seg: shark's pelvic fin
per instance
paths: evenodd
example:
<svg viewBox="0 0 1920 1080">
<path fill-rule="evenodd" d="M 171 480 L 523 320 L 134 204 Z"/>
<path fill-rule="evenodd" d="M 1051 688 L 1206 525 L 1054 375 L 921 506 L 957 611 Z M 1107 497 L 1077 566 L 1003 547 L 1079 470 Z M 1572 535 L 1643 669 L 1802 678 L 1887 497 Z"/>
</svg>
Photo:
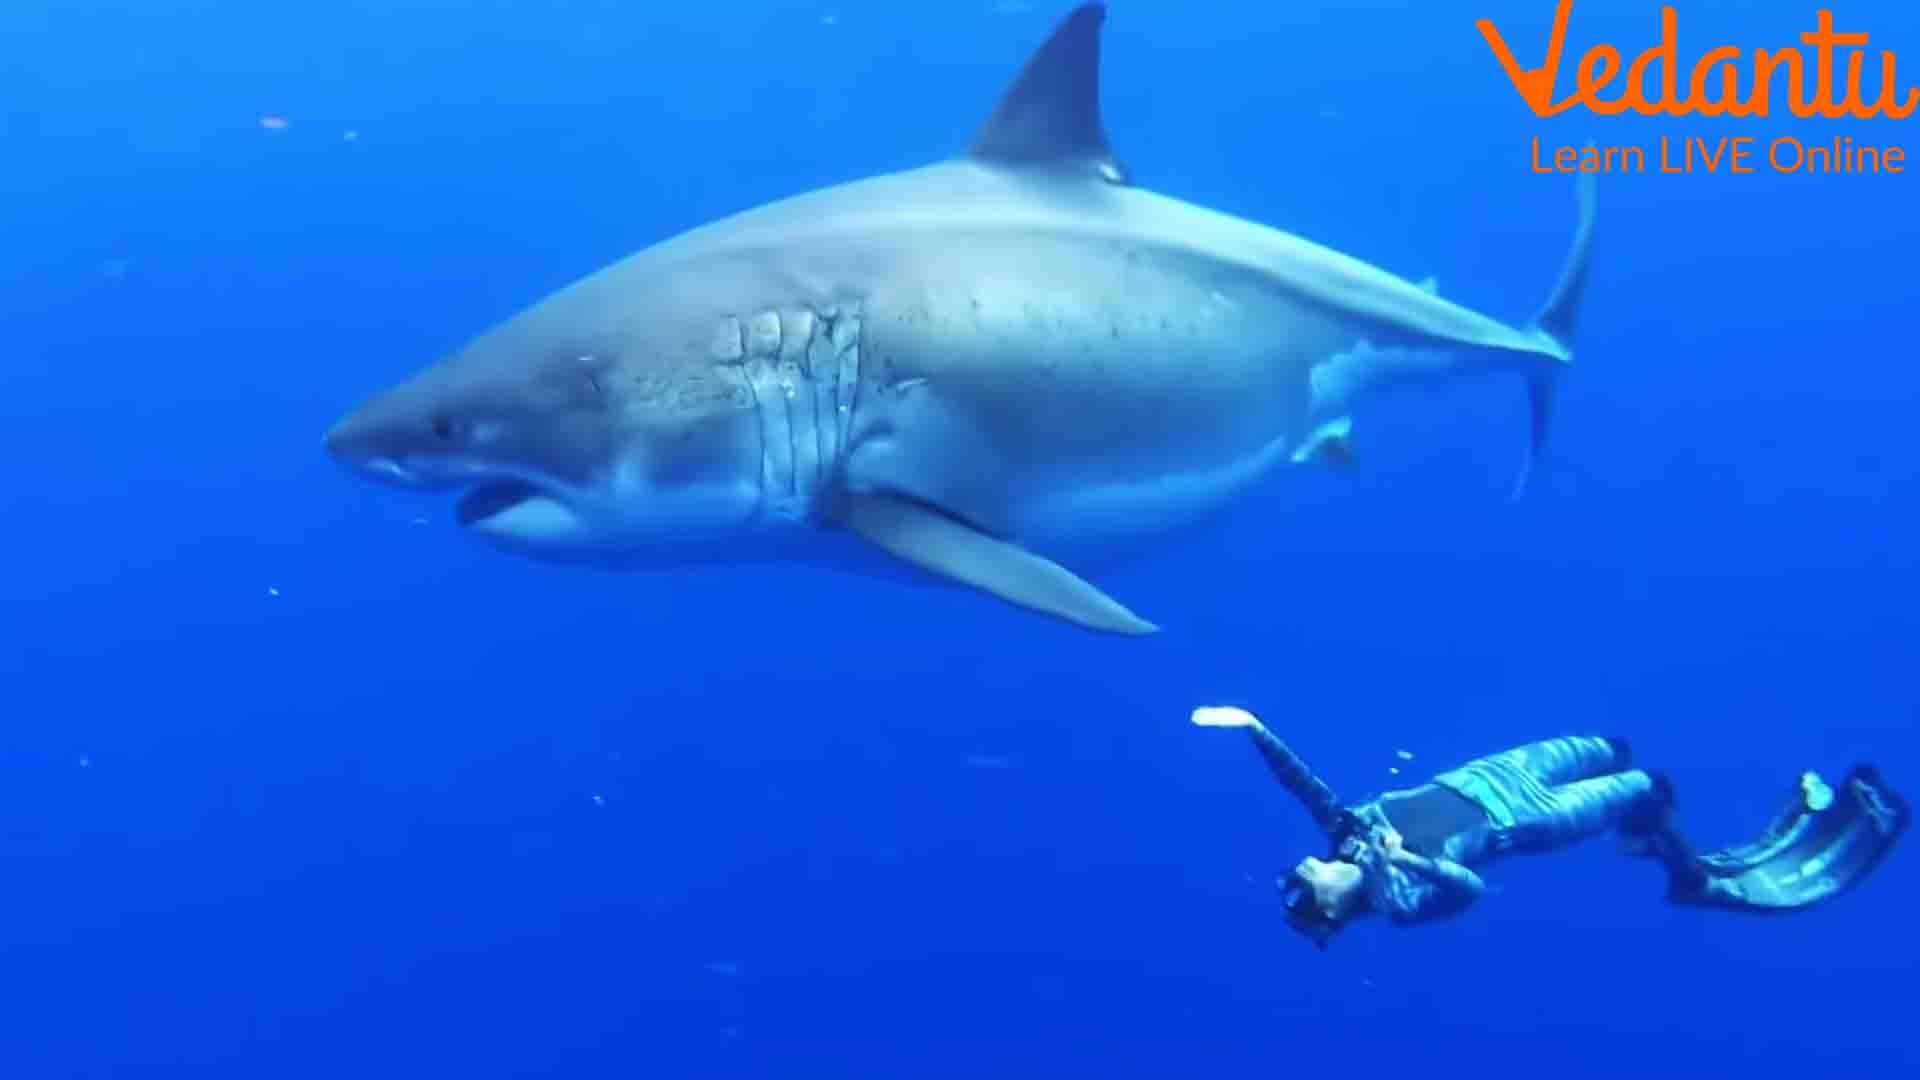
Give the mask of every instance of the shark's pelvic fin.
<svg viewBox="0 0 1920 1080">
<path fill-rule="evenodd" d="M 1093 630 L 1130 635 L 1152 634 L 1158 629 L 1071 572 L 1016 545 L 988 535 L 935 510 L 900 497 L 883 494 L 849 495 L 839 514 L 846 527 L 869 542 L 903 560 L 939 576 L 978 588 L 1013 604 L 1070 621 Z"/>
<path fill-rule="evenodd" d="M 1347 467 L 1353 466 L 1356 460 L 1351 442 L 1352 420 L 1347 416 L 1341 416 L 1322 425 L 1316 429 L 1292 456 L 1292 461 L 1298 465 L 1310 462 Z"/>
<path fill-rule="evenodd" d="M 1128 183 L 1126 170 L 1115 158 L 1103 124 L 1100 107 L 1100 35 L 1105 16 L 1105 3 L 1085 3 L 1067 16 L 1028 61 L 975 138 L 967 153 L 975 159 L 1006 165 L 1080 169 L 1111 183 Z"/>
<path fill-rule="evenodd" d="M 1578 221 L 1575 236 L 1556 288 L 1534 322 L 1533 329 L 1550 344 L 1563 366 L 1572 362 L 1579 313 L 1589 273 L 1597 197 L 1597 181 L 1594 173 L 1580 174 L 1577 185 Z M 1557 367 L 1532 371 L 1526 376 L 1529 405 L 1529 448 L 1513 492 L 1514 500 L 1522 496 L 1534 465 L 1544 452 L 1549 434 L 1556 383 L 1561 370 Z"/>
</svg>

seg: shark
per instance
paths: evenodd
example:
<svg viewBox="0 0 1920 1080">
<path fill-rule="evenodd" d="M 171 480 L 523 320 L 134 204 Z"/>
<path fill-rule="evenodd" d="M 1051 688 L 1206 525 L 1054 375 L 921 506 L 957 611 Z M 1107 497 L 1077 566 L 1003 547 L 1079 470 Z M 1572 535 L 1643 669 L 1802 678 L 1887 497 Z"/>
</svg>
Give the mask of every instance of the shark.
<svg viewBox="0 0 1920 1080">
<path fill-rule="evenodd" d="M 1148 635 L 1160 628 L 1097 585 L 1095 571 L 1172 546 L 1283 469 L 1350 463 L 1353 408 L 1371 394 L 1424 379 L 1511 374 L 1526 391 L 1529 433 L 1514 496 L 1545 449 L 1556 384 L 1571 364 L 1595 218 L 1592 176 L 1577 183 L 1575 235 L 1556 282 L 1531 320 L 1514 326 L 1441 297 L 1431 280 L 1411 281 L 1300 236 L 1154 192 L 1136 183 L 1110 142 L 1100 103 L 1104 3 L 1084 3 L 1060 18 L 965 146 L 944 160 L 795 194 L 697 226 L 633 253 L 547 295 L 348 410 L 323 436 L 327 453 L 364 478 L 422 491 L 459 492 L 452 517 L 463 532 L 512 555 L 553 563 L 655 572 L 758 560 L 852 565 L 998 600 L 1099 634 Z"/>
</svg>

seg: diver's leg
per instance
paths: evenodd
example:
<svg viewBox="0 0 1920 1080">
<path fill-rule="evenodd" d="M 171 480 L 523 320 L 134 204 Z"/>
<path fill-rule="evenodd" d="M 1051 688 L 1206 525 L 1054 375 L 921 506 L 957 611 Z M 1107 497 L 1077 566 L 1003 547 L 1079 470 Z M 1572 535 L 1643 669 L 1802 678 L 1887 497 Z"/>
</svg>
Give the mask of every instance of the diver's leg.
<svg viewBox="0 0 1920 1080">
<path fill-rule="evenodd" d="M 1505 764 L 1524 770 L 1547 786 L 1565 784 L 1619 771 L 1628 767 L 1631 761 L 1631 751 L 1625 739 L 1618 737 L 1568 736 L 1549 739 L 1525 745 L 1481 759 Z"/>
<path fill-rule="evenodd" d="M 1667 873 L 1669 900 L 1683 900 L 1701 896 L 1719 886 L 1723 891 L 1731 889 L 1731 883 L 1715 882 L 1700 864 L 1692 847 L 1675 825 L 1669 808 L 1668 812 L 1662 813 L 1653 824 L 1631 840 L 1638 845 L 1636 853 L 1657 860 Z"/>
<path fill-rule="evenodd" d="M 1514 851 L 1536 853 L 1565 847 L 1620 826 L 1659 821 L 1662 810 L 1672 802 L 1667 784 L 1642 770 L 1631 770 L 1560 785 L 1550 790 L 1550 800 L 1529 810 L 1511 829 Z"/>
</svg>

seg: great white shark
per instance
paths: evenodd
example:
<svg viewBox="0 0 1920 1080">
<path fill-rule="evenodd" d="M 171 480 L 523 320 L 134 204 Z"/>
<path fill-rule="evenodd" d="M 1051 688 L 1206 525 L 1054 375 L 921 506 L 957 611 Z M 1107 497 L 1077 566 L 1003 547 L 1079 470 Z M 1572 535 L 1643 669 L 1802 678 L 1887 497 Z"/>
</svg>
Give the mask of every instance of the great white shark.
<svg viewBox="0 0 1920 1080">
<path fill-rule="evenodd" d="M 324 437 L 329 453 L 367 477 L 419 489 L 465 489 L 454 515 L 464 530 L 513 553 L 553 561 L 640 569 L 769 558 L 825 561 L 852 544 L 914 574 L 958 583 L 1094 630 L 1137 635 L 1157 629 L 1081 575 L 1203 522 L 1277 469 L 1345 459 L 1353 403 L 1373 391 L 1423 378 L 1513 372 L 1527 388 L 1531 429 L 1520 481 L 1544 447 L 1555 378 L 1570 364 L 1595 209 L 1591 176 L 1579 184 L 1576 234 L 1556 287 L 1531 323 L 1514 327 L 1445 299 L 1432 289 L 1291 234 L 1137 187 L 1110 147 L 1098 99 L 1103 4 L 1087 3 L 1068 14 L 1020 72 L 964 153 L 934 164 L 799 194 L 695 228 L 631 255 L 561 289 L 346 414 Z"/>
</svg>

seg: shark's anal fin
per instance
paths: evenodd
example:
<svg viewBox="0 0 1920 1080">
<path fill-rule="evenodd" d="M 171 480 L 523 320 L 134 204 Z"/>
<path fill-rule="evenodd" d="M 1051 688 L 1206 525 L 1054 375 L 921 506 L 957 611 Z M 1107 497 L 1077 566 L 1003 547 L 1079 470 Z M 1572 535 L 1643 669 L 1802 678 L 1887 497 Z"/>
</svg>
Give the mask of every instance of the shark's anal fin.
<svg viewBox="0 0 1920 1080">
<path fill-rule="evenodd" d="M 841 522 L 854 533 L 892 555 L 941 577 L 967 584 L 1019 606 L 1052 615 L 1093 630 L 1130 635 L 1152 634 L 1158 629 L 1063 567 L 1010 543 L 985 534 L 946 515 L 908 499 L 884 494 L 849 495 L 840 510 Z"/>
<path fill-rule="evenodd" d="M 1069 14 L 1031 57 L 976 136 L 967 153 L 975 159 L 1007 165 L 1086 169 L 1091 175 L 1111 183 L 1128 183 L 1126 169 L 1115 159 L 1102 119 L 1100 105 L 1100 35 L 1105 16 L 1104 3 L 1085 3 Z"/>
</svg>

